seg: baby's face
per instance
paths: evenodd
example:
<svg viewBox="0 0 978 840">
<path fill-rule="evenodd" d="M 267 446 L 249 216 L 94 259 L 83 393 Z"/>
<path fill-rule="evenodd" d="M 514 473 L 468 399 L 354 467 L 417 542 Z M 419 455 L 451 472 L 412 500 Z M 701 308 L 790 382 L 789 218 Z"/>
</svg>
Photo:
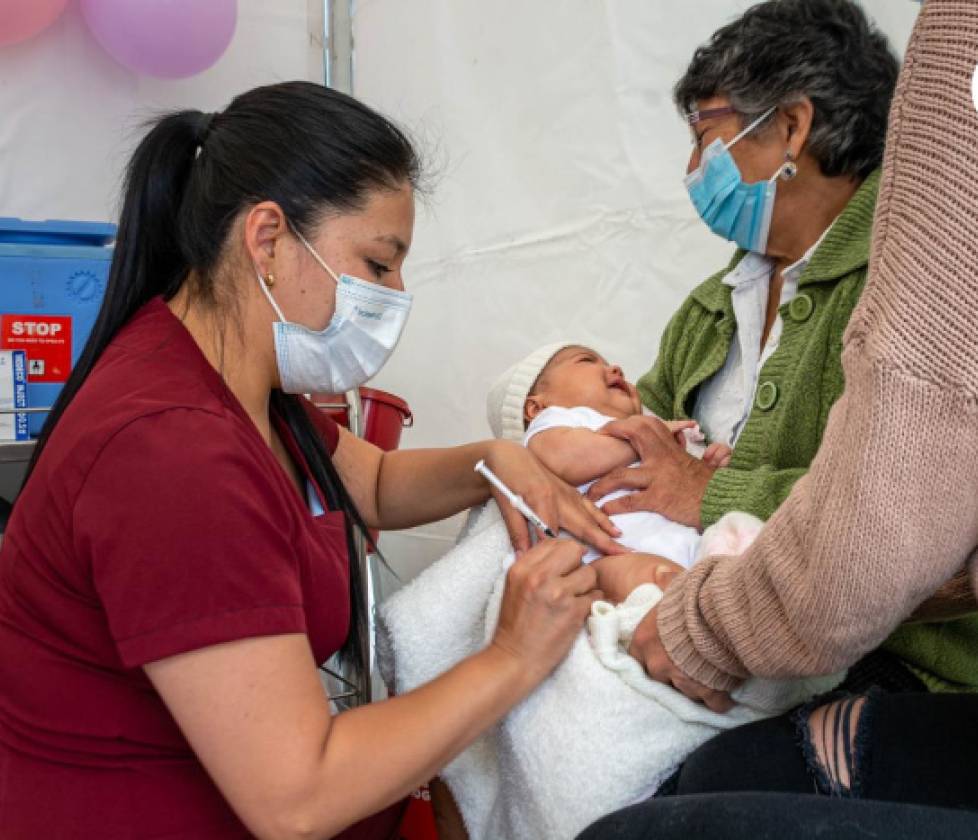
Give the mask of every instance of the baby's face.
<svg viewBox="0 0 978 840">
<path fill-rule="evenodd" d="M 552 406 L 569 407 L 586 406 L 609 416 L 620 418 L 641 413 L 641 404 L 635 386 L 626 380 L 620 368 L 609 364 L 593 350 L 583 347 L 569 347 L 562 350 L 551 359 L 541 374 L 535 394 L 527 399 L 527 413 L 533 416 L 541 409 Z M 529 406 L 536 399 L 535 411 Z"/>
</svg>

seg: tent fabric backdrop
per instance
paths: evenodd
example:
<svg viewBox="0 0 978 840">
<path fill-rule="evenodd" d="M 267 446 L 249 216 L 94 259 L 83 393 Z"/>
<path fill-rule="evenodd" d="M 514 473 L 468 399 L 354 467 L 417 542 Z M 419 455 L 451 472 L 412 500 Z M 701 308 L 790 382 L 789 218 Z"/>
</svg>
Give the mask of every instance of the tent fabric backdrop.
<svg viewBox="0 0 978 840">
<path fill-rule="evenodd" d="M 433 192 L 422 202 L 405 280 L 416 301 L 399 351 L 372 384 L 406 398 L 415 413 L 415 427 L 402 437 L 402 447 L 458 444 L 489 436 L 484 399 L 492 380 L 510 364 L 541 344 L 565 338 L 591 344 L 635 379 L 651 365 L 666 321 L 693 286 L 727 263 L 733 247 L 710 234 L 694 213 L 682 183 L 690 147 L 688 131 L 671 104 L 671 89 L 698 45 L 751 4 L 745 0 L 555 0 L 478 2 L 474 0 L 358 0 L 354 10 L 355 94 L 409 128 L 430 158 Z M 382 544 L 395 567 L 408 577 L 448 549 L 460 525 L 458 519 L 385 536 Z M 868 0 L 863 4 L 902 54 L 919 7 L 907 0 Z"/>
<path fill-rule="evenodd" d="M 71 2 L 62 17 L 37 37 L 17 45 L 0 48 L 0 168 L 0 215 L 39 219 L 54 218 L 114 220 L 124 165 L 142 132 L 142 123 L 164 110 L 187 108 L 219 110 L 239 93 L 257 85 L 296 78 L 323 81 L 322 9 L 311 0 L 266 3 L 261 0 L 239 0 L 237 26 L 229 49 L 211 69 L 177 82 L 137 75 L 116 62 L 99 45 L 84 23 L 77 3 Z"/>
<path fill-rule="evenodd" d="M 177 82 L 137 75 L 116 62 L 99 45 L 83 20 L 77 0 L 73 0 L 55 23 L 35 37 L 20 44 L 0 48 L 0 215 L 32 219 L 116 220 L 124 168 L 131 152 L 144 132 L 143 124 L 163 111 L 188 108 L 210 111 L 220 109 L 239 93 L 257 85 L 300 78 L 322 83 L 324 75 L 322 39 L 325 0 L 284 0 L 272 4 L 259 0 L 238 0 L 237 26 L 230 46 L 213 68 Z M 8 463 L 0 471 L 0 496 L 10 499 L 16 494 L 27 465 L 24 461 Z"/>
</svg>

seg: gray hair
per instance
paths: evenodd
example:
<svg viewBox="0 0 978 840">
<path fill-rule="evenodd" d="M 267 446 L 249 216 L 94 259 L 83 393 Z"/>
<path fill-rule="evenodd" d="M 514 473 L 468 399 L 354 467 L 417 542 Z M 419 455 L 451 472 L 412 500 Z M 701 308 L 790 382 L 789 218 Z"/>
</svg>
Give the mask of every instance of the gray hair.
<svg viewBox="0 0 978 840">
<path fill-rule="evenodd" d="M 814 114 L 807 149 L 818 162 L 823 175 L 865 177 L 881 164 L 889 109 L 900 66 L 885 36 L 869 20 L 854 0 L 767 0 L 748 9 L 740 18 L 716 31 L 710 41 L 697 49 L 683 77 L 674 85 L 674 101 L 682 112 L 694 110 L 699 101 L 724 95 L 741 116 L 744 127 L 772 107 L 791 104 L 806 96 L 813 102 Z"/>
</svg>

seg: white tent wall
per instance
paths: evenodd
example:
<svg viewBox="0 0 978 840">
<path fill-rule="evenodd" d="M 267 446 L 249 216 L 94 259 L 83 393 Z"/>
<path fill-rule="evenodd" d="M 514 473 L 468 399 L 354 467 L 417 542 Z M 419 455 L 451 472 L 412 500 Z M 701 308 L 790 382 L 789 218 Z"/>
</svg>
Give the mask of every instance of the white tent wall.
<svg viewBox="0 0 978 840">
<path fill-rule="evenodd" d="M 323 0 L 289 0 L 271 3 L 260 0 L 239 0 L 237 28 L 228 50 L 214 66 L 201 74 L 178 81 L 153 79 L 128 71 L 103 51 L 87 29 L 76 2 L 70 3 L 62 17 L 41 35 L 19 45 L 0 47 L 0 216 L 114 220 L 123 166 L 141 131 L 141 124 L 160 111 L 178 108 L 220 109 L 236 94 L 260 84 L 293 79 L 322 82 L 324 75 L 323 52 Z"/>
<path fill-rule="evenodd" d="M 406 268 L 406 281 L 415 298 L 413 314 L 397 354 L 372 384 L 406 398 L 415 413 L 415 426 L 401 440 L 409 448 L 453 444 L 486 438 L 485 395 L 492 380 L 511 363 L 542 343 L 568 338 L 593 345 L 634 379 L 650 367 L 666 320 L 696 283 L 726 264 L 733 248 L 710 234 L 695 215 L 682 185 L 689 149 L 688 133 L 671 103 L 670 92 L 697 45 L 751 4 L 745 0 L 494 0 L 360 0 L 354 4 L 355 94 L 409 128 L 425 149 L 434 173 L 432 195 L 420 205 L 413 249 Z M 446 550 L 460 526 L 458 519 L 383 537 L 385 552 L 400 573 L 407 578 Z M 864 6 L 902 54 L 919 7 L 908 0 L 865 0 Z"/>
</svg>

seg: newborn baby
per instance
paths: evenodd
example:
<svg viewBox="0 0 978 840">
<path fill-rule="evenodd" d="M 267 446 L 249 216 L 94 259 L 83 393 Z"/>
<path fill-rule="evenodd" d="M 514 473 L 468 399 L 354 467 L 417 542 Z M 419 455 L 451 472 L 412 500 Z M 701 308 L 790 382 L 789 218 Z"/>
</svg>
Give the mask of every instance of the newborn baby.
<svg viewBox="0 0 978 840">
<path fill-rule="evenodd" d="M 491 388 L 487 404 L 490 424 L 496 437 L 520 440 L 553 472 L 585 493 L 592 482 L 613 469 L 635 463 L 637 455 L 628 442 L 601 433 L 600 429 L 613 420 L 644 413 L 635 386 L 625 379 L 620 368 L 607 363 L 597 352 L 581 345 L 561 344 L 542 347 L 508 370 Z M 696 530 L 655 513 L 642 511 L 616 514 L 610 518 L 622 533 L 617 541 L 635 551 L 662 557 L 687 570 L 694 562 L 701 537 Z M 704 447 L 702 435 L 693 421 L 674 421 L 665 423 L 680 444 L 718 469 L 730 462 L 731 448 L 720 444 Z M 601 498 L 599 505 L 633 491 L 621 490 Z M 590 563 L 601 555 L 590 549 L 583 560 Z"/>
<path fill-rule="evenodd" d="M 608 422 L 644 413 L 636 389 L 618 369 L 588 347 L 564 343 L 539 348 L 500 376 L 488 395 L 488 418 L 495 437 L 522 442 L 553 472 L 585 493 L 593 482 L 611 470 L 634 463 L 637 455 L 629 443 L 599 432 Z M 648 592 L 648 583 L 666 584 L 655 572 L 663 558 L 685 570 L 700 556 L 712 553 L 740 554 L 760 530 L 761 522 L 746 514 L 730 512 L 701 536 L 696 530 L 651 512 L 629 512 L 610 516 L 622 535 L 617 540 L 636 554 L 602 558 L 591 549 L 583 562 L 594 562 L 600 588 L 614 601 L 624 601 L 631 591 Z M 521 767 L 522 756 L 533 754 L 533 767 L 558 744 L 581 741 L 554 737 L 554 726 L 566 726 L 575 733 L 582 718 L 553 712 L 565 709 L 567 696 L 580 697 L 579 678 L 594 678 L 594 660 L 579 645 L 544 685 L 501 724 L 498 731 L 508 731 L 491 749 L 472 749 L 467 762 L 449 768 L 463 789 L 480 791 L 468 800 L 472 813 L 479 813 L 485 789 L 500 786 L 495 776 L 500 755 Z M 667 724 L 661 735 L 669 742 L 687 726 L 698 732 L 709 731 L 700 724 L 684 722 L 669 706 L 639 693 L 614 694 L 618 676 L 600 684 L 616 702 L 582 707 L 600 719 L 628 725 L 630 715 L 621 716 L 621 708 L 642 709 L 641 728 L 648 719 Z M 704 447 L 702 435 L 692 420 L 665 423 L 680 445 L 719 469 L 729 462 L 732 450 L 723 444 Z M 454 798 L 445 785 L 436 781 L 431 789 L 441 839 L 461 840 L 468 836 Z M 550 801 L 549 775 L 500 774 L 507 784 L 520 786 L 520 808 L 527 800 L 527 786 L 542 801 Z M 606 768 L 602 761 L 616 762 L 613 750 L 600 749 L 600 736 L 593 749 L 584 750 L 595 770 L 581 778 L 602 778 Z M 609 669 L 607 648 L 607 621 L 594 644 L 600 664 Z M 400 591 L 384 607 L 387 611 L 399 599 L 417 597 L 425 590 L 416 588 Z M 456 587 L 458 571 L 442 572 L 437 562 L 424 576 L 442 575 Z M 625 656 L 616 631 L 611 642 L 617 662 Z M 655 753 L 655 739 L 642 737 L 643 749 Z M 427 612 L 415 606 L 403 612 L 412 619 Z M 469 569 L 474 557 L 462 554 L 464 545 L 455 550 Z M 599 505 L 632 491 L 609 493 Z M 543 812 L 529 807 L 527 821 Z M 438 589 L 433 604 L 442 602 L 444 589 Z M 659 747 L 659 755 L 668 755 L 673 746 Z M 447 624 L 455 630 L 464 623 L 453 619 Z M 640 562 L 647 555 L 654 555 L 655 564 Z M 599 729 L 584 727 L 592 739 Z M 493 768 L 486 780 L 484 761 Z M 656 682 L 652 692 L 668 691 Z M 469 603 L 464 598 L 452 601 L 455 605 Z M 433 648 L 426 640 L 422 646 L 426 652 Z M 625 612 L 636 609 L 626 602 Z"/>
</svg>

